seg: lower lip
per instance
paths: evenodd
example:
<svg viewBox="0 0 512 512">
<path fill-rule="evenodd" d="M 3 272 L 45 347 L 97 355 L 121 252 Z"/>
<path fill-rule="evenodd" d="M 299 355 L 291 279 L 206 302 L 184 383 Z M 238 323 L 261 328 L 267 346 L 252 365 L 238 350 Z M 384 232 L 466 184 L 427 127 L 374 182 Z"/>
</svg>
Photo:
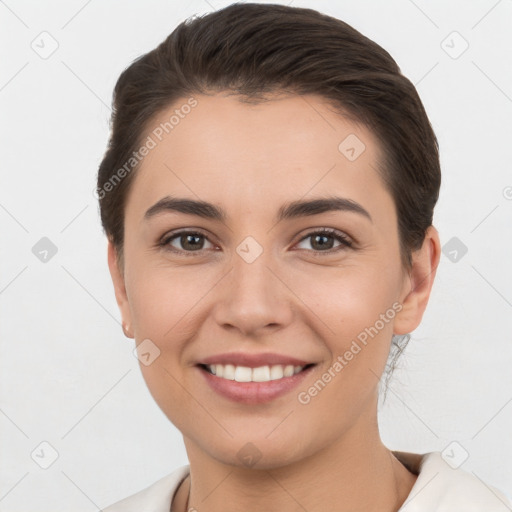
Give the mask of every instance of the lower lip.
<svg viewBox="0 0 512 512">
<path fill-rule="evenodd" d="M 292 376 L 266 382 L 239 382 L 218 377 L 212 374 L 207 370 L 200 366 L 197 367 L 211 387 L 219 394 L 233 401 L 250 405 L 265 403 L 273 400 L 289 392 L 300 384 L 316 366 L 316 364 Z"/>
</svg>

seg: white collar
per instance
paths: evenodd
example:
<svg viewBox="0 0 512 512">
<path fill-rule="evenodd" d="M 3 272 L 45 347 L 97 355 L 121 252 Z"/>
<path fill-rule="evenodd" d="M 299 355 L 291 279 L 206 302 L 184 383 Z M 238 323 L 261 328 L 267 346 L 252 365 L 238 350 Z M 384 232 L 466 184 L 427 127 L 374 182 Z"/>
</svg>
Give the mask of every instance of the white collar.
<svg viewBox="0 0 512 512">
<path fill-rule="evenodd" d="M 512 508 L 512 501 L 506 494 L 481 480 L 476 474 L 468 472 L 460 468 L 454 469 L 444 460 L 440 452 L 433 452 L 422 454 L 396 451 L 392 451 L 396 458 L 401 462 L 413 473 L 418 475 L 417 479 L 404 503 L 398 512 L 467 512 L 510 512 Z M 180 484 L 189 475 L 190 465 L 183 465 L 146 488 L 130 496 L 103 509 L 103 512 L 170 512 L 171 503 Z"/>
<path fill-rule="evenodd" d="M 441 452 L 433 452 L 422 454 L 394 451 L 394 455 L 412 472 L 418 475 L 417 479 L 404 503 L 398 512 L 430 512 L 434 510 L 438 512 L 510 512 L 512 508 L 512 502 L 509 496 L 483 481 L 474 473 L 468 472 L 460 467 L 454 468 L 445 461 Z"/>
</svg>

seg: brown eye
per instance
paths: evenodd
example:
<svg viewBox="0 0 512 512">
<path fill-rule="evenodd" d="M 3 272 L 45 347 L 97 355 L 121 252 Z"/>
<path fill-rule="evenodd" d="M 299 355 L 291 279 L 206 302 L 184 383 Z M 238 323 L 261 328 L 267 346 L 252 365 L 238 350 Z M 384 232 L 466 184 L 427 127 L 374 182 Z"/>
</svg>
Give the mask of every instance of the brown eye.
<svg viewBox="0 0 512 512">
<path fill-rule="evenodd" d="M 318 253 L 325 252 L 329 253 L 336 252 L 343 249 L 352 247 L 352 243 L 349 238 L 340 232 L 330 228 L 326 228 L 318 231 L 311 232 L 301 239 L 301 243 L 306 240 L 311 239 L 310 246 L 312 247 L 313 251 Z M 338 241 L 339 245 L 333 249 L 334 241 Z"/>
<path fill-rule="evenodd" d="M 206 236 L 199 232 L 191 231 L 182 231 L 166 237 L 161 241 L 160 245 L 165 248 L 175 252 L 188 253 L 199 252 L 205 249 L 205 240 L 213 246 L 208 240 Z"/>
</svg>

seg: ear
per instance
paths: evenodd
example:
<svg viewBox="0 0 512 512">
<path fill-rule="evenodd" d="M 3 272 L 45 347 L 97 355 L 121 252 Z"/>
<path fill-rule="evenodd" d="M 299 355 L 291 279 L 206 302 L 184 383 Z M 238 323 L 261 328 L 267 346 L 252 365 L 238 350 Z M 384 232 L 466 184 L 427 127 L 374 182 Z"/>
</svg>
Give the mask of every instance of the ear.
<svg viewBox="0 0 512 512">
<path fill-rule="evenodd" d="M 400 302 L 403 308 L 395 317 L 394 328 L 394 334 L 401 335 L 410 333 L 417 328 L 420 323 L 428 302 L 435 277 L 440 258 L 441 250 L 439 235 L 436 229 L 431 225 L 427 231 L 422 247 L 416 251 L 412 253 L 412 267 L 402 289 Z"/>
<path fill-rule="evenodd" d="M 126 291 L 123 272 L 120 263 L 119 255 L 110 239 L 108 242 L 108 265 L 114 288 L 116 300 L 121 313 L 123 330 L 124 334 L 129 338 L 134 338 L 132 327 L 132 322 L 130 309 Z"/>
</svg>

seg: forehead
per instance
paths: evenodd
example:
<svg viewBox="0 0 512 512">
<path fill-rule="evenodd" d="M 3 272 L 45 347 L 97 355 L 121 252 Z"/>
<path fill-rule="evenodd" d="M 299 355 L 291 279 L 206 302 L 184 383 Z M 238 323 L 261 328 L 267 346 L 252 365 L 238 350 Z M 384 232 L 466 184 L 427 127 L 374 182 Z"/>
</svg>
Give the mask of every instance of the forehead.
<svg viewBox="0 0 512 512">
<path fill-rule="evenodd" d="M 385 189 L 377 171 L 380 157 L 380 145 L 374 134 L 365 127 L 340 115 L 322 98 L 315 95 L 280 95 L 256 104 L 240 101 L 239 97 L 225 93 L 212 95 L 193 95 L 193 102 L 187 97 L 178 101 L 155 117 L 145 135 L 145 141 L 151 139 L 151 148 L 141 163 L 131 189 L 132 203 L 141 208 L 150 206 L 167 194 L 204 199 L 223 205 L 228 212 L 230 205 L 240 213 L 260 208 L 268 209 L 275 200 L 276 205 L 308 195 L 315 196 L 330 194 L 343 195 L 366 205 L 378 215 L 378 201 L 383 209 L 394 208 L 391 198 Z"/>
</svg>

